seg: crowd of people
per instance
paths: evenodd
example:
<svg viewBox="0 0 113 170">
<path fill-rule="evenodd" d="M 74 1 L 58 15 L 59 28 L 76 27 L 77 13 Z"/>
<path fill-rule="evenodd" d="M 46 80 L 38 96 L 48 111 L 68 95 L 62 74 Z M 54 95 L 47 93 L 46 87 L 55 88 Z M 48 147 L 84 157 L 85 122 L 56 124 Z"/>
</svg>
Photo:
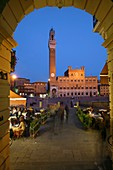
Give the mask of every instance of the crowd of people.
<svg viewBox="0 0 113 170">
<path fill-rule="evenodd" d="M 26 136 L 30 136 L 29 130 L 30 128 L 30 124 L 33 119 L 34 111 L 32 110 L 28 110 L 24 108 L 15 107 L 11 107 L 13 108 L 10 108 L 9 126 L 10 134 L 10 138 L 15 137 L 13 138 L 18 138 L 23 135 Z"/>
<path fill-rule="evenodd" d="M 12 107 L 11 109 L 10 107 L 10 112 L 9 125 L 10 133 L 10 137 L 18 138 L 23 135 L 26 136 L 30 136 L 30 124 L 32 121 L 32 120 L 36 118 L 37 114 L 36 115 L 37 111 L 38 110 L 30 109 L 16 107 Z M 69 109 L 68 105 L 63 103 L 64 102 L 60 102 L 60 104 L 58 108 L 57 113 L 56 111 L 53 117 L 53 122 L 55 123 L 55 127 L 56 127 L 63 124 L 64 121 L 68 122 L 69 114 Z"/>
</svg>

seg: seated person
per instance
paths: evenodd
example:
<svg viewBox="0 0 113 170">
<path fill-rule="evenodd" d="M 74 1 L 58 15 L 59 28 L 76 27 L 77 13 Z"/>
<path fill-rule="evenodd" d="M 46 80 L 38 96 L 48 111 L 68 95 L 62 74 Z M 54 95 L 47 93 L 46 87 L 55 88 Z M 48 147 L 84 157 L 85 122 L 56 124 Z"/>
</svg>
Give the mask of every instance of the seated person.
<svg viewBox="0 0 113 170">
<path fill-rule="evenodd" d="M 24 119 L 24 117 L 22 115 L 20 118 L 20 122 L 18 127 L 13 126 L 12 129 L 15 137 L 16 135 L 17 138 L 21 136 L 25 130 L 26 126 Z"/>
</svg>

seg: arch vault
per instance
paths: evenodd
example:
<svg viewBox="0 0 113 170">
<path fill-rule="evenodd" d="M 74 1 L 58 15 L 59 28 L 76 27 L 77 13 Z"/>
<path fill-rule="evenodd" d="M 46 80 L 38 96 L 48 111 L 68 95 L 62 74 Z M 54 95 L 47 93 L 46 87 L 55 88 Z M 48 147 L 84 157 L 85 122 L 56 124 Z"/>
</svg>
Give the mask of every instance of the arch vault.
<svg viewBox="0 0 113 170">
<path fill-rule="evenodd" d="M 112 149 L 113 143 L 113 0 L 0 0 L 0 169 L 10 169 L 9 156 L 10 156 L 9 151 L 9 136 L 8 131 L 9 123 L 8 125 L 9 109 L 8 111 L 9 103 L 9 98 L 8 98 L 10 91 L 10 85 L 9 87 L 10 79 L 9 75 L 10 73 L 11 49 L 17 46 L 17 44 L 13 38 L 13 34 L 19 22 L 27 15 L 35 9 L 39 9 L 47 6 L 52 7 L 56 7 L 60 8 L 65 7 L 69 7 L 74 6 L 72 7 L 78 8 L 87 12 L 93 16 L 94 16 L 95 19 L 93 32 L 97 32 L 103 37 L 104 41 L 103 45 L 107 50 L 108 59 L 107 60 L 108 66 L 109 88 L 109 96 L 110 118 L 110 131 L 112 138 L 111 137 L 111 142 L 109 146 L 110 150 L 110 155 L 113 163 L 113 147 Z"/>
</svg>

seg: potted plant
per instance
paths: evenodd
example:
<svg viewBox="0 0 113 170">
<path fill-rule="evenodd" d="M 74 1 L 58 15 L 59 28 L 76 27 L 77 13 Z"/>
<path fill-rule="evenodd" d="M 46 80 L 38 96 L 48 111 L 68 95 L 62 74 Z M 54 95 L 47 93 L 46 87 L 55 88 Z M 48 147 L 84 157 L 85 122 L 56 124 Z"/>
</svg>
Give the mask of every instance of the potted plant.
<svg viewBox="0 0 113 170">
<path fill-rule="evenodd" d="M 15 71 L 15 67 L 17 63 L 16 52 L 17 51 L 13 50 L 11 52 L 11 63 L 10 61 L 11 67 L 11 72 L 14 72 Z"/>
</svg>

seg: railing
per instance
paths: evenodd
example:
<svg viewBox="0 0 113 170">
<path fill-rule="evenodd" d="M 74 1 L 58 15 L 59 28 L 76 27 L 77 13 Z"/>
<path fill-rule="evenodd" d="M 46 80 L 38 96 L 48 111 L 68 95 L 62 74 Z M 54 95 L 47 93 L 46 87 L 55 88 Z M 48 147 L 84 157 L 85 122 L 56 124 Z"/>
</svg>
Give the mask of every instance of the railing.
<svg viewBox="0 0 113 170">
<path fill-rule="evenodd" d="M 47 114 L 42 114 L 39 120 L 35 121 L 37 122 L 33 124 L 35 125 L 31 125 L 30 128 L 30 136 L 34 137 L 32 138 L 36 137 L 36 136 L 40 129 L 40 126 L 45 124 L 48 117 L 47 118 Z"/>
<path fill-rule="evenodd" d="M 40 121 L 39 121 L 32 127 L 30 127 L 30 135 L 34 138 L 37 134 L 39 131 L 40 125 Z"/>
</svg>

